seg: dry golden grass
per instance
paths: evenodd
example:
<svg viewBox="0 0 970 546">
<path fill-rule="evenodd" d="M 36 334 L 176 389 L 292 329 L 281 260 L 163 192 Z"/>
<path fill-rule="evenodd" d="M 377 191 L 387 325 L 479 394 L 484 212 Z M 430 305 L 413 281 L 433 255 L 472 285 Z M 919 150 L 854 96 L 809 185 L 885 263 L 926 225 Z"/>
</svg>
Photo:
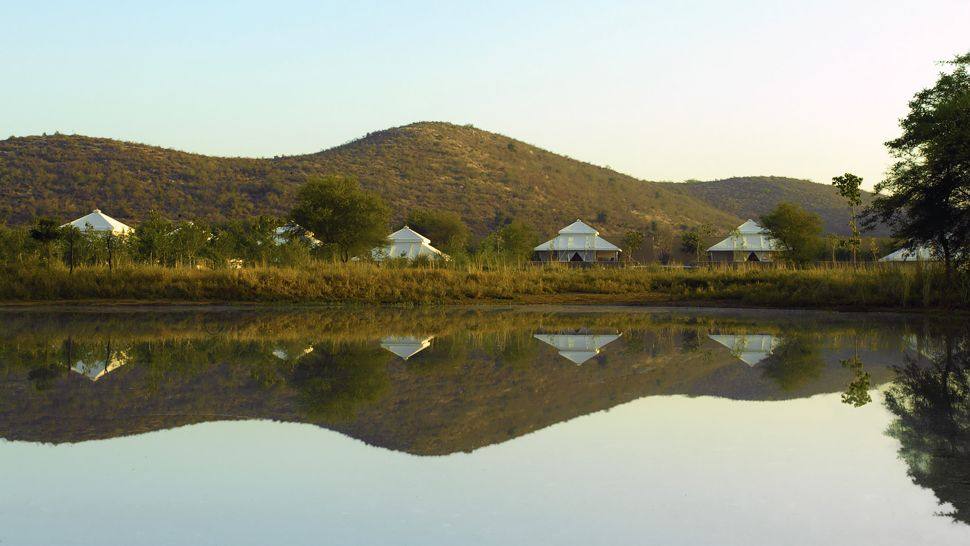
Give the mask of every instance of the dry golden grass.
<svg viewBox="0 0 970 546">
<path fill-rule="evenodd" d="M 72 274 L 61 268 L 46 269 L 9 267 L 0 271 L 0 302 L 57 301 L 176 302 L 266 302 L 416 304 L 491 302 L 558 302 L 689 303 L 710 302 L 751 306 L 841 308 L 967 308 L 970 303 L 970 276 L 957 274 L 949 285 L 938 267 L 899 267 L 868 265 L 855 268 L 766 269 L 762 268 L 715 269 L 607 268 L 575 269 L 559 267 L 439 268 L 416 267 L 392 268 L 366 263 L 320 263 L 300 268 L 265 267 L 236 270 L 204 270 L 142 266 L 118 268 L 111 272 L 102 267 L 82 267 Z"/>
</svg>

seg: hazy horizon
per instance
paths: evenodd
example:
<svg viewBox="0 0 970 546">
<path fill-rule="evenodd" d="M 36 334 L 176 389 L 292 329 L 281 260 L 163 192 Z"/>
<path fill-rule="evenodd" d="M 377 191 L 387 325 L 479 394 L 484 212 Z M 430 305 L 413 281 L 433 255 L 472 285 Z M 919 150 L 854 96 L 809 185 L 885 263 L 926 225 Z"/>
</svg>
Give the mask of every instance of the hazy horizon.
<svg viewBox="0 0 970 546">
<path fill-rule="evenodd" d="M 878 181 L 891 161 L 882 143 L 895 136 L 912 94 L 934 82 L 942 61 L 969 50 L 970 2 L 933 0 L 916 5 L 900 1 L 843 3 L 827 0 L 807 6 L 757 0 L 726 4 L 698 0 L 673 4 L 610 2 L 593 6 L 580 2 L 466 4 L 282 2 L 268 8 L 255 2 L 174 2 L 158 7 L 99 0 L 79 5 L 61 1 L 0 6 L 2 69 L 8 84 L 0 88 L 0 138 L 58 132 L 120 139 L 208 155 L 262 157 L 311 153 L 336 146 L 374 131 L 426 120 L 468 124 L 646 180 L 710 180 L 753 175 L 789 176 L 824 183 L 846 170 L 864 176 L 866 189 Z"/>
</svg>

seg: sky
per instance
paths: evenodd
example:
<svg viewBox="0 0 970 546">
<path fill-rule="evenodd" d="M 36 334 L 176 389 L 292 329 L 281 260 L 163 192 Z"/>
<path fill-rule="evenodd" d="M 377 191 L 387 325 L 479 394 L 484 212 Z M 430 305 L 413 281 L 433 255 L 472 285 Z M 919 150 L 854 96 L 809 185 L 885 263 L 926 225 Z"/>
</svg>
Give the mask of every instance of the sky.
<svg viewBox="0 0 970 546">
<path fill-rule="evenodd" d="M 970 50 L 970 0 L 824 0 L 805 2 L 750 0 L 477 2 L 179 1 L 160 2 L 0 0 L 0 138 L 57 132 L 116 138 L 211 155 L 268 157 L 319 151 L 388 127 L 429 120 L 469 124 L 648 180 L 714 179 L 748 175 L 792 176 L 826 182 L 847 170 L 862 175 L 868 188 L 880 179 L 891 161 L 882 144 L 895 136 L 912 94 L 934 82 L 942 61 Z"/>
</svg>

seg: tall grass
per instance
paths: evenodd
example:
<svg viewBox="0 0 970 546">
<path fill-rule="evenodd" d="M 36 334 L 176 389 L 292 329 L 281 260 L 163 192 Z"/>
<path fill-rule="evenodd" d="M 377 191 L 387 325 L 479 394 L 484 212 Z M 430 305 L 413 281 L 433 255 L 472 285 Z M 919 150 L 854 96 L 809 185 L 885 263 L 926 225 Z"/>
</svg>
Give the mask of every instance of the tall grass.
<svg viewBox="0 0 970 546">
<path fill-rule="evenodd" d="M 934 266 L 908 267 L 872 265 L 849 268 L 743 268 L 732 269 L 592 268 L 492 266 L 487 268 L 474 264 L 457 267 L 384 267 L 369 263 L 317 263 L 307 266 L 209 270 L 133 265 L 108 270 L 102 267 L 80 267 L 70 274 L 66 269 L 9 265 L 0 270 L 0 302 L 80 301 L 205 302 L 289 302 L 423 304 L 429 303 L 614 301 L 628 303 L 686 303 L 701 302 L 780 307 L 870 308 L 970 308 L 970 275 L 958 274 L 948 283 L 942 269 Z"/>
</svg>

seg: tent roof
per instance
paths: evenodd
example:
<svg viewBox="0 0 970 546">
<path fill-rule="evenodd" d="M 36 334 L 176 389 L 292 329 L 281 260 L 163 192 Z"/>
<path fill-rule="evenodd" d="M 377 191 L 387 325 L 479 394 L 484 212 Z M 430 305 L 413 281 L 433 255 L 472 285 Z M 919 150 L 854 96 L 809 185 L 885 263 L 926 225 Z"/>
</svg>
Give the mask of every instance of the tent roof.
<svg viewBox="0 0 970 546">
<path fill-rule="evenodd" d="M 558 231 L 561 234 L 580 234 L 587 235 L 585 234 L 598 235 L 599 232 L 590 226 L 578 219 L 576 221 Z"/>
<path fill-rule="evenodd" d="M 756 222 L 754 220 L 748 219 L 736 229 L 740 234 L 759 234 L 766 233 L 766 230 Z"/>
<path fill-rule="evenodd" d="M 131 227 L 118 221 L 103 213 L 97 208 L 93 212 L 66 224 L 60 227 L 73 226 L 83 231 L 111 232 L 119 234 L 123 234 L 132 231 Z"/>
<path fill-rule="evenodd" d="M 620 248 L 600 237 L 598 231 L 578 219 L 577 221 L 560 230 L 558 236 L 535 247 L 533 251 L 549 251 L 553 250 L 562 251 L 593 250 L 598 251 L 621 251 Z"/>
<path fill-rule="evenodd" d="M 707 249 L 708 251 L 777 251 L 775 240 L 770 236 L 766 230 L 754 221 L 749 219 L 737 228 L 736 233 L 731 235 L 712 246 Z"/>
<path fill-rule="evenodd" d="M 935 261 L 936 259 L 931 249 L 925 246 L 919 246 L 915 248 L 901 248 L 879 259 L 880 262 L 901 262 L 924 261 Z"/>
<path fill-rule="evenodd" d="M 427 244 L 431 244 L 429 239 L 418 233 L 406 225 L 403 228 L 391 234 L 386 238 L 393 242 L 415 242 Z"/>
</svg>

